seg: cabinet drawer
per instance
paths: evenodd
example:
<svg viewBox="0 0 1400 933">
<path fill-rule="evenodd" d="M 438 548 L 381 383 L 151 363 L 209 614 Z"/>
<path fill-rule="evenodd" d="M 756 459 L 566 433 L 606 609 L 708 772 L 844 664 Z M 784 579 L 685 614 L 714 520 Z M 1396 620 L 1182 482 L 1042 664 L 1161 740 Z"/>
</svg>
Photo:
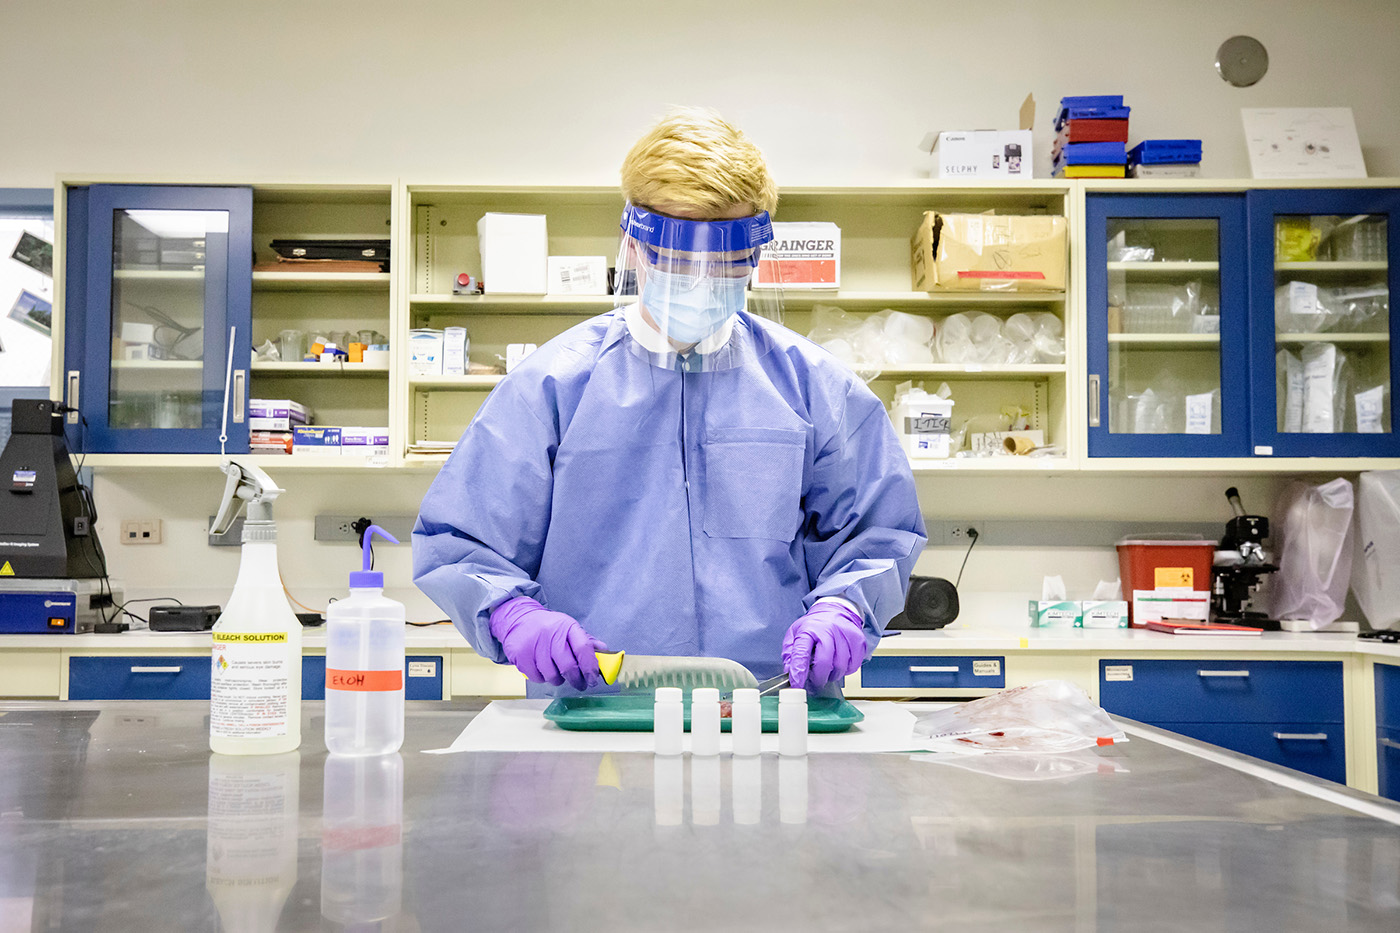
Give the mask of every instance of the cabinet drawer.
<svg viewBox="0 0 1400 933">
<path fill-rule="evenodd" d="M 1003 657 L 931 656 L 878 656 L 870 659 L 861 667 L 861 688 L 1003 688 L 1005 684 L 1005 666 Z"/>
<path fill-rule="evenodd" d="M 1378 729 L 1377 738 L 1378 786 L 1377 793 L 1382 797 L 1400 802 L 1400 729 Z"/>
<path fill-rule="evenodd" d="M 1400 667 L 1394 665 L 1377 663 L 1373 667 L 1376 699 L 1376 717 L 1378 727 L 1383 729 L 1400 730 Z"/>
<path fill-rule="evenodd" d="M 1339 723 L 1343 722 L 1343 675 L 1341 662 L 1231 660 L 1104 660 L 1100 662 L 1100 703 L 1106 711 L 1145 722 L 1254 723 L 1288 722 Z"/>
<path fill-rule="evenodd" d="M 1266 723 L 1190 723 L 1158 722 L 1153 725 L 1247 755 L 1340 783 L 1346 783 L 1346 769 L 1344 730 L 1340 724 L 1319 724 L 1315 722 Z"/>
<path fill-rule="evenodd" d="M 70 657 L 68 698 L 72 700 L 139 699 L 208 699 L 210 694 L 211 658 L 206 654 L 166 657 Z"/>
<path fill-rule="evenodd" d="M 443 681 L 441 656 L 407 656 L 404 685 L 406 700 L 441 700 Z M 302 700 L 323 700 L 325 696 L 325 656 L 307 656 L 303 658 Z"/>
</svg>

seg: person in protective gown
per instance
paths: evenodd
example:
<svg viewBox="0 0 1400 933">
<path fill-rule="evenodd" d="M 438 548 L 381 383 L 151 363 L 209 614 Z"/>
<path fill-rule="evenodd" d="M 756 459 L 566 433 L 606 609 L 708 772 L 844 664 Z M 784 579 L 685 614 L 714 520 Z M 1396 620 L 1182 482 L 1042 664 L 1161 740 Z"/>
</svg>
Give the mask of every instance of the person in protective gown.
<svg viewBox="0 0 1400 933">
<path fill-rule="evenodd" d="M 596 652 L 607 646 L 633 654 L 725 657 L 741 662 L 761 680 L 787 670 L 793 685 L 830 693 L 870 655 L 889 619 L 900 611 L 925 532 L 910 468 L 882 403 L 850 369 L 808 340 L 758 313 L 767 290 L 747 289 L 762 246 L 771 240 L 777 192 L 760 152 L 743 134 L 709 111 L 676 110 L 637 142 L 625 159 L 618 284 L 636 283 L 635 295 L 619 295 L 617 308 L 571 328 L 534 351 L 493 389 L 426 494 L 412 537 L 414 579 L 485 659 L 514 665 L 530 680 L 529 695 L 571 695 L 601 686 Z"/>
</svg>

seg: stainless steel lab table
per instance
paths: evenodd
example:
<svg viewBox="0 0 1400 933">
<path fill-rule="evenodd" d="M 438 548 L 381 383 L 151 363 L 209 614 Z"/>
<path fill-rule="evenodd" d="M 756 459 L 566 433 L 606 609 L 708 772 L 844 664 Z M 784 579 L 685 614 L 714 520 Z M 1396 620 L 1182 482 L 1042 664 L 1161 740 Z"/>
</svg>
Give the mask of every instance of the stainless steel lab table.
<svg viewBox="0 0 1400 933">
<path fill-rule="evenodd" d="M 1083 773 L 1050 781 L 1009 780 L 904 755 L 813 755 L 806 759 L 660 759 L 638 754 L 524 753 L 420 754 L 449 744 L 481 704 L 411 704 L 403 755 L 353 764 L 324 754 L 320 704 L 304 704 L 302 749 L 285 757 L 224 759 L 206 751 L 206 703 L 70 703 L 0 703 L 0 927 L 39 930 L 387 929 L 400 930 L 1071 930 L 1397 930 L 1400 920 L 1400 809 L 1375 797 L 1291 774 L 1175 737 L 1162 744 L 1143 733 L 1090 759 Z"/>
</svg>

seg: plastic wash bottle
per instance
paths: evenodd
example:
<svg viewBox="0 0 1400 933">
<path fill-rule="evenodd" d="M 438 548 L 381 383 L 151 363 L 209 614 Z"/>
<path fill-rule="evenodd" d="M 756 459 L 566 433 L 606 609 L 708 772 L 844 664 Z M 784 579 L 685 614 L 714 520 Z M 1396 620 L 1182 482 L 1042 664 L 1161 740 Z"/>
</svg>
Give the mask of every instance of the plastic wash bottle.
<svg viewBox="0 0 1400 933">
<path fill-rule="evenodd" d="M 261 469 L 229 461 L 222 467 L 229 477 L 223 506 L 214 528 L 227 528 L 243 499 L 249 503 L 243 530 L 240 567 L 232 594 L 212 633 L 213 642 L 210 719 L 210 748 L 215 753 L 235 755 L 279 754 L 297 749 L 300 743 L 300 721 L 302 630 L 284 594 L 277 562 L 276 525 L 272 518 L 272 502 L 282 492 Z"/>
<path fill-rule="evenodd" d="M 383 573 L 372 570 L 372 537 L 377 534 L 394 544 L 398 541 L 378 526 L 371 525 L 363 534 L 362 570 L 349 574 L 350 597 L 332 603 L 327 610 L 325 744 L 331 755 L 370 756 L 394 753 L 401 747 L 404 733 L 405 606 L 383 595 Z"/>
</svg>

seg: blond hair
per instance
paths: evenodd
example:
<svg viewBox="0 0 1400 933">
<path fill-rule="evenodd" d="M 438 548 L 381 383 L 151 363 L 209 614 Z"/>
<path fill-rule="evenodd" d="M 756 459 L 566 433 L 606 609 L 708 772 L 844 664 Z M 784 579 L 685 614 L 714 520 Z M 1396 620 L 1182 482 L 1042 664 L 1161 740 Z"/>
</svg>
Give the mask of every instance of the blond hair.
<svg viewBox="0 0 1400 933">
<path fill-rule="evenodd" d="M 709 214 L 716 214 L 738 205 L 751 204 L 755 212 L 776 210 L 778 194 L 761 152 L 743 133 L 709 109 L 678 108 L 671 111 L 634 145 L 624 160 L 621 175 L 623 193 L 629 202 L 644 207 L 665 203 L 679 203 Z"/>
</svg>

